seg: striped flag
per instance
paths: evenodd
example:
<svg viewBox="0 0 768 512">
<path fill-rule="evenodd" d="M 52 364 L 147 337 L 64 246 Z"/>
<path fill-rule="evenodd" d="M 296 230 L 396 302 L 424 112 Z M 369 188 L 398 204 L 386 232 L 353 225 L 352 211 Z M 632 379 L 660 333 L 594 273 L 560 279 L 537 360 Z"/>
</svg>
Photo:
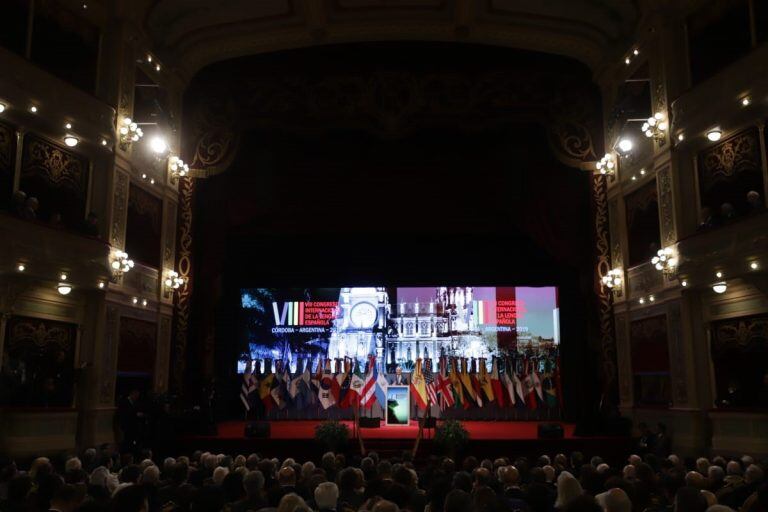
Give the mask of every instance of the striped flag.
<svg viewBox="0 0 768 512">
<path fill-rule="evenodd" d="M 361 393 L 362 396 L 361 401 L 361 405 L 366 408 L 371 408 L 376 401 L 376 381 L 378 376 L 378 372 L 376 366 L 376 360 L 375 356 L 369 356 L 369 368 L 364 380 L 364 384 Z"/>
<path fill-rule="evenodd" d="M 455 399 L 450 379 L 447 374 L 447 360 L 444 356 L 441 360 L 441 365 L 440 372 L 438 376 L 438 385 L 440 393 L 440 406 L 441 410 L 445 410 L 448 407 L 453 407 L 455 404 Z"/>
<path fill-rule="evenodd" d="M 432 371 L 431 364 L 431 360 L 427 360 L 425 366 L 424 376 L 426 383 L 426 389 L 429 400 L 432 404 L 438 404 L 438 396 L 437 398 L 438 389 L 437 384 Z"/>
<path fill-rule="evenodd" d="M 243 376 L 240 394 L 240 398 L 247 413 L 251 408 L 250 399 L 250 394 L 256 389 L 255 380 L 252 371 L 252 362 L 250 359 L 247 363 Z"/>
<path fill-rule="evenodd" d="M 331 390 L 333 384 L 332 383 L 336 381 L 331 372 L 331 363 L 330 359 L 326 359 L 322 377 L 319 383 L 318 399 L 325 410 L 327 409 L 336 403 L 336 401 Z"/>
<path fill-rule="evenodd" d="M 498 366 L 498 360 L 494 355 L 492 365 L 492 371 L 490 377 L 490 382 L 493 389 L 493 392 L 496 399 L 499 407 L 503 407 L 505 404 L 505 400 L 502 382 L 499 375 Z"/>
</svg>

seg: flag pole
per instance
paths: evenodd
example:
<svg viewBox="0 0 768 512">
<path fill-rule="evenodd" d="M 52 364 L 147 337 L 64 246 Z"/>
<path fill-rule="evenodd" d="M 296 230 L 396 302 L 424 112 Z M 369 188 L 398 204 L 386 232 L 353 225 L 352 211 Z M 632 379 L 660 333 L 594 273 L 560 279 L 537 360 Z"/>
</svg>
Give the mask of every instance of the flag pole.
<svg viewBox="0 0 768 512">
<path fill-rule="evenodd" d="M 412 453 L 412 457 L 416 458 L 416 456 L 421 439 L 423 435 L 424 421 L 424 417 L 419 423 L 419 427 L 417 435 Z M 431 398 L 428 397 L 426 406 L 428 410 L 431 406 Z"/>
</svg>

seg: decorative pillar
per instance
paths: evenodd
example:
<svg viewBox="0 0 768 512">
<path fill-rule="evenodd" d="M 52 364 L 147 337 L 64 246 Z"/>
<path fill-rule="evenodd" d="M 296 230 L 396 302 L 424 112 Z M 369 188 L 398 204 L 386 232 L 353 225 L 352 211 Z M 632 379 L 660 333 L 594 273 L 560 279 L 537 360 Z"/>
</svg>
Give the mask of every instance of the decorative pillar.
<svg viewBox="0 0 768 512">
<path fill-rule="evenodd" d="M 179 393 L 184 389 L 184 374 L 186 363 L 186 352 L 193 285 L 191 280 L 193 267 L 192 240 L 192 208 L 194 189 L 194 180 L 189 177 L 181 177 L 179 181 L 179 214 L 177 250 L 177 271 L 186 284 L 179 289 L 176 298 L 174 339 L 172 362 L 172 388 Z"/>
</svg>

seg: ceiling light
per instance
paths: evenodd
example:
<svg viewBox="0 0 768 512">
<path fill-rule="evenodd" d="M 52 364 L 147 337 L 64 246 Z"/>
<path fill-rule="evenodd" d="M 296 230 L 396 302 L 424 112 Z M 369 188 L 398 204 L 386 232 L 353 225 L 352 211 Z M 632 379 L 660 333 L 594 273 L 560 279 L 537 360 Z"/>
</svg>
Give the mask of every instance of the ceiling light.
<svg viewBox="0 0 768 512">
<path fill-rule="evenodd" d="M 626 65 L 629 65 L 631 61 L 629 57 L 626 57 L 624 62 L 625 62 Z"/>
<path fill-rule="evenodd" d="M 72 286 L 66 283 L 59 283 L 57 287 L 58 292 L 62 295 L 68 295 L 72 290 Z"/>
<path fill-rule="evenodd" d="M 153 59 L 152 55 L 150 54 L 148 54 L 146 60 L 151 63 Z"/>
<path fill-rule="evenodd" d="M 158 73 L 161 69 L 161 68 L 160 64 L 157 64 L 155 67 L 155 69 Z"/>
<path fill-rule="evenodd" d="M 64 138 L 64 143 L 69 147 L 76 147 L 79 142 L 78 138 L 72 135 L 66 135 Z"/>
<path fill-rule="evenodd" d="M 645 299 L 642 297 L 641 297 L 638 302 L 640 303 L 638 304 L 643 304 L 645 303 Z"/>
<path fill-rule="evenodd" d="M 137 303 L 138 305 L 138 298 L 136 297 L 132 297 L 132 304 L 136 305 Z"/>
<path fill-rule="evenodd" d="M 35 105 L 31 105 L 33 106 L 30 106 L 29 111 L 32 113 L 37 113 L 38 110 L 36 106 Z"/>
<path fill-rule="evenodd" d="M 103 146 L 107 146 L 108 143 L 106 139 L 101 139 L 101 145 Z"/>
<path fill-rule="evenodd" d="M 759 265 L 757 261 L 752 261 L 750 264 L 750 268 L 753 270 L 757 270 L 759 267 Z"/>
<path fill-rule="evenodd" d="M 19 272 L 23 272 L 25 271 L 26 267 L 23 263 L 19 263 L 17 266 L 17 271 Z"/>
<path fill-rule="evenodd" d="M 147 299 L 142 299 L 141 303 L 143 307 L 145 307 L 149 304 L 148 303 Z"/>
<path fill-rule="evenodd" d="M 631 139 L 625 138 L 623 138 L 619 140 L 618 144 L 618 148 L 622 154 L 626 154 L 630 152 L 633 148 L 633 143 Z"/>
<path fill-rule="evenodd" d="M 639 171 L 641 175 L 645 175 L 646 174 L 646 170 L 644 169 L 642 169 Z"/>
<path fill-rule="evenodd" d="M 717 278 L 721 278 L 723 277 L 723 273 L 719 271 L 715 273 Z"/>
<path fill-rule="evenodd" d="M 165 140 L 158 136 L 156 136 L 151 139 L 150 143 L 150 147 L 153 152 L 159 155 L 163 154 L 168 150 L 168 146 Z"/>
<path fill-rule="evenodd" d="M 650 295 L 649 297 L 649 301 L 652 302 L 656 301 L 655 300 L 655 296 L 654 295 Z"/>
<path fill-rule="evenodd" d="M 639 56 L 639 51 L 638 49 L 634 49 L 633 51 L 633 55 L 637 56 L 638 54 Z"/>
<path fill-rule="evenodd" d="M 4 112 L 7 107 L 6 103 L 0 102 L 0 113 Z"/>
<path fill-rule="evenodd" d="M 744 107 L 748 106 L 751 104 L 751 100 L 750 97 L 746 96 L 747 97 L 742 98 L 741 103 Z"/>
<path fill-rule="evenodd" d="M 687 287 L 688 286 L 688 282 L 685 280 L 684 279 L 681 283 L 682 288 L 683 287 Z"/>
<path fill-rule="evenodd" d="M 715 283 L 712 287 L 713 291 L 719 294 L 722 294 L 726 292 L 727 288 L 727 283 L 723 281 L 721 282 Z"/>
<path fill-rule="evenodd" d="M 684 139 L 684 135 L 683 133 L 679 133 L 677 137 L 678 141 L 683 141 Z"/>
<path fill-rule="evenodd" d="M 722 136 L 722 132 L 718 127 L 707 132 L 706 136 L 710 141 L 715 142 L 720 140 Z"/>
<path fill-rule="evenodd" d="M 68 275 L 65 273 L 61 273 L 60 276 L 60 280 L 65 281 L 68 279 Z"/>
<path fill-rule="evenodd" d="M 99 289 L 103 289 L 105 286 L 106 285 L 104 281 L 99 281 L 98 283 L 98 287 Z"/>
<path fill-rule="evenodd" d="M 72 124 L 70 123 L 66 123 L 65 126 L 66 129 L 70 129 L 72 128 Z"/>
</svg>

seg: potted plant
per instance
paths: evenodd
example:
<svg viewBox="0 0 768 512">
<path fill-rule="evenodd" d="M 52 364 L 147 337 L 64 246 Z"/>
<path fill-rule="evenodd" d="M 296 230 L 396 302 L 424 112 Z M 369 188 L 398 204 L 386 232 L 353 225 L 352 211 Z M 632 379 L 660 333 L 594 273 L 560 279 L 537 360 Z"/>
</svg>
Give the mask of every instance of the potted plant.
<svg viewBox="0 0 768 512">
<path fill-rule="evenodd" d="M 443 450 L 443 452 L 454 458 L 465 446 L 469 440 L 469 434 L 460 421 L 449 419 L 442 423 L 435 433 L 434 442 L 436 446 Z"/>
<path fill-rule="evenodd" d="M 341 451 L 346 447 L 349 437 L 349 429 L 347 425 L 334 420 L 329 420 L 321 423 L 315 428 L 315 439 L 325 446 L 329 451 Z"/>
</svg>

